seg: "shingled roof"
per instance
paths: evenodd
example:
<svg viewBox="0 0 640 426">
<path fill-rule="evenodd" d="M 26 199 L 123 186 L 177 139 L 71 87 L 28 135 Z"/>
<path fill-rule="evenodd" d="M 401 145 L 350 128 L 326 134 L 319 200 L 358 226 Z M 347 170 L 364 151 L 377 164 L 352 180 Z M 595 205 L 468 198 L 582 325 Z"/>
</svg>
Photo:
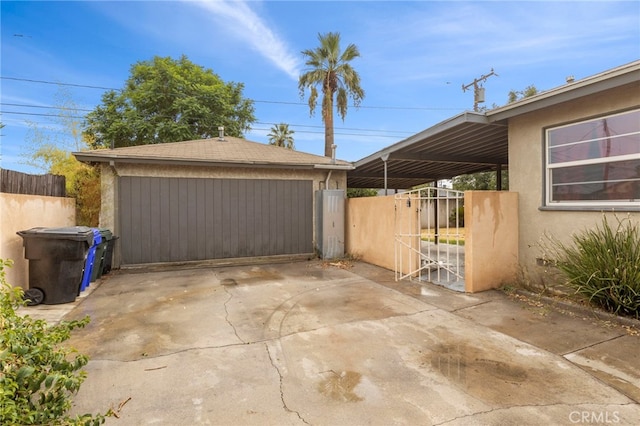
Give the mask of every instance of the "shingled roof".
<svg viewBox="0 0 640 426">
<path fill-rule="evenodd" d="M 228 136 L 222 139 L 217 138 L 117 148 L 72 152 L 79 161 L 90 163 L 95 162 L 111 162 L 161 164 L 182 164 L 208 166 L 245 166 L 268 167 L 305 168 L 323 168 L 348 170 L 353 168 L 352 164 L 348 162 L 302 152 Z"/>
</svg>

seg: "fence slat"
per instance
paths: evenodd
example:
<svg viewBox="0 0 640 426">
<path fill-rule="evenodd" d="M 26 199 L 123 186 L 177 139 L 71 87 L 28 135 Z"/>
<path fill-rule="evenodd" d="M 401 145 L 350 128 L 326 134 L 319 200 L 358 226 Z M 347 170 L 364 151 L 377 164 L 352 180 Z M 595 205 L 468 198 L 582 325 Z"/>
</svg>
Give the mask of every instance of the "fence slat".
<svg viewBox="0 0 640 426">
<path fill-rule="evenodd" d="M 38 195 L 60 197 L 66 197 L 65 177 L 63 176 L 49 174 L 43 175 L 33 175 L 6 169 L 0 169 L 0 192 L 30 195 Z"/>
</svg>

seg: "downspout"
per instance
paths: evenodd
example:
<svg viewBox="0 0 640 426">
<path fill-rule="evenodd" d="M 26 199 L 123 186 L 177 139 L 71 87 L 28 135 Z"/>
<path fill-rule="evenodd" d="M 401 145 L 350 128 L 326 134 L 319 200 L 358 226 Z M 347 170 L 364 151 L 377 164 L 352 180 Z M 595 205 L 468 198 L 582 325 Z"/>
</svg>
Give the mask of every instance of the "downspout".
<svg viewBox="0 0 640 426">
<path fill-rule="evenodd" d="M 329 190 L 329 181 L 333 170 L 329 170 L 325 181 L 325 189 Z"/>
<path fill-rule="evenodd" d="M 331 146 L 332 151 L 331 164 L 335 164 L 336 162 L 336 151 L 337 145 L 333 144 Z M 329 190 L 329 184 L 330 178 L 332 174 L 332 170 L 329 170 L 325 182 L 325 189 Z"/>
</svg>

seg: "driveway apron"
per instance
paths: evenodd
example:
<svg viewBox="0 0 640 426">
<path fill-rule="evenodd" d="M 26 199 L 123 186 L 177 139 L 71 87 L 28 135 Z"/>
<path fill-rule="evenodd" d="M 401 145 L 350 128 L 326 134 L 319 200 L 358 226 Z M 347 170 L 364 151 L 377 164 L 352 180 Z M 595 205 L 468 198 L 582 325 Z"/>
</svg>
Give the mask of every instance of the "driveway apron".
<svg viewBox="0 0 640 426">
<path fill-rule="evenodd" d="M 88 377 L 74 401 L 75 414 L 116 409 L 119 418 L 109 418 L 106 424 L 221 425 L 372 425 L 569 424 L 595 419 L 603 423 L 640 424 L 638 403 L 618 390 L 597 379 L 562 356 L 484 325 L 480 310 L 468 318 L 331 264 L 314 261 L 267 265 L 113 273 L 64 319 L 77 319 L 90 314 L 92 323 L 74 334 L 69 344 L 89 356 Z M 483 307 L 483 295 L 459 295 L 465 304 Z"/>
</svg>

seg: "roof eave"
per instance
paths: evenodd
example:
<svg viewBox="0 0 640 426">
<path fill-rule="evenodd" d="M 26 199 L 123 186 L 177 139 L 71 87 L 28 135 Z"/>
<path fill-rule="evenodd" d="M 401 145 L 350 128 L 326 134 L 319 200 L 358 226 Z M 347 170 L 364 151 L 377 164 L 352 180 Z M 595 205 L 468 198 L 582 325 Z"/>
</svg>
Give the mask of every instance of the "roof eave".
<svg viewBox="0 0 640 426">
<path fill-rule="evenodd" d="M 99 151 L 91 152 L 74 152 L 72 153 L 79 161 L 87 163 L 108 163 L 112 164 L 116 163 L 131 164 L 159 164 L 166 165 L 214 167 L 250 167 L 273 168 L 310 169 L 319 169 L 350 170 L 355 167 L 351 164 L 326 164 L 304 163 L 287 163 L 275 162 L 253 161 L 235 161 L 231 160 L 219 161 L 192 159 L 159 158 L 110 155 L 98 154 Z"/>
<path fill-rule="evenodd" d="M 354 164 L 341 165 L 337 164 L 316 164 L 315 166 L 314 164 L 314 169 L 333 170 L 342 171 L 340 170 L 345 171 L 354 170 L 355 168 Z"/>
<path fill-rule="evenodd" d="M 629 64 L 571 83 L 552 89 L 493 110 L 487 111 L 486 116 L 490 122 L 498 122 L 506 119 L 552 106 L 629 84 L 640 82 L 640 61 L 636 61 Z"/>
</svg>

